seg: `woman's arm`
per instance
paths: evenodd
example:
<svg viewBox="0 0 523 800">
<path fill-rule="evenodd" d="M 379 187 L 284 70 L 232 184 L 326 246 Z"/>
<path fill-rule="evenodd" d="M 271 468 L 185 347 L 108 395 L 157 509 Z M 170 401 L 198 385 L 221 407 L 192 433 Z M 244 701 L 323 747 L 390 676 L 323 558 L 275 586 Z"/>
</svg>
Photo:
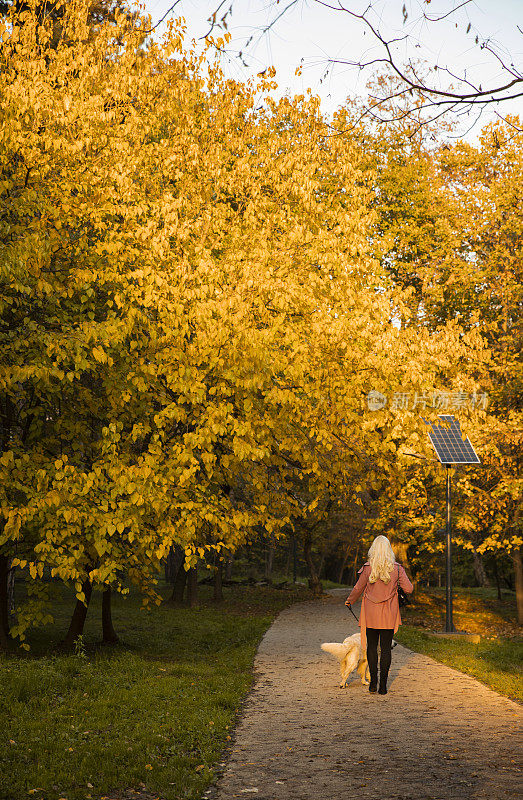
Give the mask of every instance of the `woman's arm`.
<svg viewBox="0 0 523 800">
<path fill-rule="evenodd" d="M 406 593 L 410 594 L 413 590 L 413 585 L 409 579 L 403 567 L 404 566 L 399 565 L 399 583 L 401 587 Z"/>
<path fill-rule="evenodd" d="M 364 590 L 368 580 L 368 571 L 364 567 L 357 582 L 349 596 L 345 602 L 346 605 L 352 605 L 360 596 Z"/>
</svg>

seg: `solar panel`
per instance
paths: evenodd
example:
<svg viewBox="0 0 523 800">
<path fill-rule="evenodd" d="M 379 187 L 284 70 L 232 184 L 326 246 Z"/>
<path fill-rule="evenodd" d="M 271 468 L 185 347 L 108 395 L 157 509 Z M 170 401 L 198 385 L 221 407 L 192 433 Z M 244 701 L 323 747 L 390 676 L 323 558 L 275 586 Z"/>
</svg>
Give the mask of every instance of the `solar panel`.
<svg viewBox="0 0 523 800">
<path fill-rule="evenodd" d="M 477 464 L 481 463 L 472 446 L 468 438 L 463 438 L 460 428 L 459 422 L 451 415 L 439 415 L 439 419 L 443 421 L 444 425 L 439 425 L 433 424 L 429 433 L 429 437 L 439 459 L 442 464 Z M 431 424 L 425 420 L 427 424 Z"/>
</svg>

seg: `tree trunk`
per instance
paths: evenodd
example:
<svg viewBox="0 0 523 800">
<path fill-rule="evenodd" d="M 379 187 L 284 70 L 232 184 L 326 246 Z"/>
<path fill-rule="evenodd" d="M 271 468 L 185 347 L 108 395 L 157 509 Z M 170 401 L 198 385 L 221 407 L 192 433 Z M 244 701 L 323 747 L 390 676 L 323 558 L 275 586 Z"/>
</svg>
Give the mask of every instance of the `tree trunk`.
<svg viewBox="0 0 523 800">
<path fill-rule="evenodd" d="M 502 578 L 506 586 L 509 591 L 515 591 L 516 588 L 515 583 L 515 574 L 506 574 L 502 568 L 501 575 L 502 573 Z"/>
<path fill-rule="evenodd" d="M 319 595 L 323 594 L 323 587 L 318 575 L 312 556 L 312 544 L 310 536 L 307 536 L 304 540 L 303 546 L 304 556 L 309 572 L 309 578 L 308 583 L 309 587 L 313 592 L 314 594 Z"/>
<path fill-rule="evenodd" d="M 8 600 L 8 614 L 10 615 L 14 614 L 15 608 L 15 574 L 16 568 L 11 566 L 10 565 L 8 572 L 7 586 Z"/>
<path fill-rule="evenodd" d="M 321 579 L 324 567 L 326 555 L 326 547 L 324 546 L 322 550 L 319 566 L 317 570 L 318 578 Z"/>
<path fill-rule="evenodd" d="M 272 576 L 274 557 L 275 546 L 274 542 L 274 538 L 272 535 L 267 547 L 266 551 L 265 566 L 265 579 L 269 584 L 272 583 Z"/>
<path fill-rule="evenodd" d="M 82 585 L 82 590 L 85 596 L 85 605 L 82 601 L 77 600 L 68 631 L 62 643 L 63 648 L 72 648 L 76 640 L 83 632 L 84 627 L 92 592 L 92 585 L 87 578 Z"/>
<path fill-rule="evenodd" d="M 9 570 L 8 568 L 9 560 L 5 555 L 0 555 L 0 649 L 7 649 L 9 641 L 9 616 L 8 593 L 8 580 Z"/>
<path fill-rule="evenodd" d="M 341 563 L 341 566 L 338 573 L 338 578 L 337 582 L 342 583 L 343 576 L 347 563 L 351 548 L 350 543 L 346 548 L 343 559 Z"/>
<path fill-rule="evenodd" d="M 358 561 L 359 557 L 360 547 L 359 542 L 358 545 L 356 549 L 356 553 L 353 564 L 353 571 L 352 580 L 353 586 L 355 585 L 357 581 L 358 567 Z"/>
<path fill-rule="evenodd" d="M 482 557 L 476 550 L 473 550 L 473 566 L 475 577 L 479 587 L 489 587 L 490 585 L 485 569 Z"/>
<path fill-rule="evenodd" d="M 170 602 L 172 603 L 179 604 L 183 604 L 184 598 L 185 589 L 187 581 L 187 572 L 182 566 L 178 571 L 175 577 L 172 594 L 171 593 Z"/>
<path fill-rule="evenodd" d="M 228 559 L 226 563 L 225 574 L 225 580 L 230 581 L 232 578 L 232 572 L 234 561 L 234 555 L 231 555 Z"/>
<path fill-rule="evenodd" d="M 198 591 L 197 568 L 193 567 L 188 570 L 187 575 L 188 582 L 187 599 L 187 603 L 189 607 L 193 607 L 197 604 L 198 600 Z"/>
<path fill-rule="evenodd" d="M 286 563 L 285 570 L 285 576 L 288 580 L 290 573 L 291 568 L 292 550 L 292 541 L 290 538 L 288 543 Z"/>
<path fill-rule="evenodd" d="M 102 633 L 103 635 L 102 640 L 104 644 L 111 644 L 116 643 L 120 640 L 114 629 L 112 621 L 111 600 L 111 586 L 106 586 L 103 592 L 102 599 Z"/>
<path fill-rule="evenodd" d="M 183 603 L 187 577 L 187 573 L 184 568 L 185 554 L 183 548 L 179 545 L 175 545 L 171 550 L 173 553 L 173 576 L 172 580 L 173 590 L 169 601 L 176 604 L 181 604 Z"/>
<path fill-rule="evenodd" d="M 213 584 L 213 598 L 214 602 L 222 602 L 223 600 L 222 576 L 223 572 L 223 561 L 219 561 L 215 568 Z"/>
<path fill-rule="evenodd" d="M 6 652 L 9 648 L 12 641 L 9 637 L 5 632 L 3 626 L 0 626 L 0 652 Z"/>
<path fill-rule="evenodd" d="M 165 559 L 165 579 L 166 583 L 170 584 L 174 584 L 175 579 L 177 570 L 176 565 L 176 559 L 175 550 L 174 546 L 171 546 Z"/>
<path fill-rule="evenodd" d="M 518 624 L 523 626 L 523 569 L 522 552 L 523 548 L 519 547 L 512 551 L 512 557 L 514 565 L 516 598 L 517 614 Z"/>
<path fill-rule="evenodd" d="M 500 602 L 502 599 L 501 585 L 498 568 L 497 558 L 494 556 L 493 562 L 494 566 L 494 574 L 496 582 L 497 590 L 497 598 Z"/>
</svg>

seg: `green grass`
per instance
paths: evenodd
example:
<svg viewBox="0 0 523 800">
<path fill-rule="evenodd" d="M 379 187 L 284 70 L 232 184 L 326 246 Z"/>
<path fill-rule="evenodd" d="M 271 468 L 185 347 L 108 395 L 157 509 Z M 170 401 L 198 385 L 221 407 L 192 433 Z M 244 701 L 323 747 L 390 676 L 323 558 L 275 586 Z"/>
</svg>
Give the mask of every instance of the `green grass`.
<svg viewBox="0 0 523 800">
<path fill-rule="evenodd" d="M 347 589 L 347 594 L 349 594 L 352 587 L 347 584 L 337 582 L 326 579 L 322 579 L 322 583 L 324 590 L 336 588 L 340 588 Z"/>
<path fill-rule="evenodd" d="M 521 626 L 517 625 L 515 593 L 504 591 L 502 601 L 498 600 L 496 590 L 492 588 L 475 588 L 455 587 L 453 594 L 453 616 L 456 629 L 474 633 L 478 633 L 483 637 L 496 637 L 517 638 L 521 637 Z M 445 622 L 446 602 L 444 588 L 425 589 L 420 587 L 416 591 L 413 605 L 410 605 L 401 613 L 405 623 L 435 631 L 443 630 Z"/>
<path fill-rule="evenodd" d="M 401 643 L 413 650 L 429 656 L 440 662 L 472 676 L 499 693 L 523 703 L 522 665 L 523 661 L 523 641 L 521 637 L 521 628 L 517 626 L 513 593 L 505 592 L 502 601 L 497 600 L 496 590 L 457 588 L 454 593 L 454 621 L 457 629 L 480 634 L 481 640 L 478 645 L 462 640 L 453 640 L 431 636 L 429 631 L 443 630 L 445 615 L 445 594 L 443 589 L 417 590 L 413 605 L 401 612 L 405 623 L 394 637 Z"/>
<path fill-rule="evenodd" d="M 84 647 L 75 655 L 60 654 L 56 648 L 67 627 L 74 602 L 71 595 L 56 601 L 56 623 L 32 634 L 30 653 L 0 658 L 0 798 L 11 800 L 34 798 L 38 800 L 97 800 L 101 798 L 196 800 L 215 778 L 243 699 L 252 682 L 252 664 L 258 642 L 278 611 L 290 603 L 311 597 L 304 587 L 288 591 L 268 587 L 225 587 L 225 603 L 215 607 L 210 599 L 211 588 L 200 586 L 201 604 L 193 609 L 163 606 L 144 612 L 138 598 L 115 598 L 113 619 L 123 644 L 112 648 L 100 648 L 100 595 L 94 595 L 84 636 Z M 415 624 L 417 617 L 426 622 L 432 612 L 439 628 L 443 596 L 439 591 L 419 593 L 419 604 L 405 613 L 405 624 L 396 636 L 403 644 L 473 676 L 504 695 L 523 701 L 521 681 L 521 640 L 500 638 L 483 639 L 479 645 L 434 638 Z M 513 612 L 488 594 L 460 592 L 456 602 L 465 623 L 470 618 L 491 634 L 513 624 Z"/>
<path fill-rule="evenodd" d="M 231 734 L 238 709 L 252 682 L 252 665 L 258 642 L 278 611 L 291 602 L 310 596 L 305 590 L 280 591 L 263 587 L 225 589 L 226 600 L 219 608 L 212 605 L 204 588 L 201 606 L 192 609 L 163 606 L 142 612 L 138 598 L 116 598 L 112 619 L 124 645 L 108 648 L 96 647 L 100 625 L 100 598 L 93 597 L 84 636 L 85 648 L 75 655 L 56 654 L 56 646 L 66 629 L 73 602 L 69 597 L 58 604 L 55 624 L 33 634 L 31 653 L 0 658 L 0 728 L 4 734 L 0 739 L 0 797 L 12 800 L 31 797 L 48 800 L 119 797 L 132 788 L 144 797 L 198 798 L 215 776 L 215 764 L 220 760 Z"/>
<path fill-rule="evenodd" d="M 410 626 L 402 626 L 395 637 L 400 643 L 413 650 L 429 656 L 440 662 L 475 678 L 499 693 L 523 703 L 523 685 L 522 676 L 523 646 L 521 642 L 501 639 L 495 640 L 483 640 L 478 644 L 456 640 L 440 639 Z"/>
</svg>

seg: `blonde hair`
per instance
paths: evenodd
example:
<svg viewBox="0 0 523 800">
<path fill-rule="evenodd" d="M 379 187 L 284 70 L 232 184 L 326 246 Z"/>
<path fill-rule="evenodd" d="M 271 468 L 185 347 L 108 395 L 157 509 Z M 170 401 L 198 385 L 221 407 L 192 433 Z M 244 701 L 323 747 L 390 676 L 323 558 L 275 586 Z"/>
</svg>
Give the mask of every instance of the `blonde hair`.
<svg viewBox="0 0 523 800">
<path fill-rule="evenodd" d="M 369 583 L 375 583 L 378 578 L 385 583 L 389 583 L 395 562 L 395 555 L 388 538 L 383 535 L 379 535 L 374 540 L 368 552 L 368 555 L 371 571 L 369 578 Z"/>
</svg>

